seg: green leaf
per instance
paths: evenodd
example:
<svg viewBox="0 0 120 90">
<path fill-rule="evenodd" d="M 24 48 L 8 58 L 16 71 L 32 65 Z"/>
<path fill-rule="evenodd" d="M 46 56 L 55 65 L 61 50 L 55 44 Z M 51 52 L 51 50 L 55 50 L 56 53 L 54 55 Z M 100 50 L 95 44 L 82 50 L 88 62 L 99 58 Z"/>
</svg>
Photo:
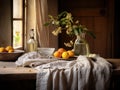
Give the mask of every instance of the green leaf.
<svg viewBox="0 0 120 90">
<path fill-rule="evenodd" d="M 88 32 L 88 35 L 92 36 L 95 40 L 96 37 L 94 33 L 90 31 L 86 31 L 87 34 Z"/>
<path fill-rule="evenodd" d="M 74 31 L 75 35 L 78 35 L 79 34 L 77 29 L 75 27 Z"/>
<path fill-rule="evenodd" d="M 68 12 L 66 11 L 61 12 L 58 16 L 58 20 L 59 19 L 66 17 L 66 16 Z"/>
<path fill-rule="evenodd" d="M 82 29 L 80 28 L 78 28 L 79 34 L 83 33 L 82 32 Z"/>
</svg>

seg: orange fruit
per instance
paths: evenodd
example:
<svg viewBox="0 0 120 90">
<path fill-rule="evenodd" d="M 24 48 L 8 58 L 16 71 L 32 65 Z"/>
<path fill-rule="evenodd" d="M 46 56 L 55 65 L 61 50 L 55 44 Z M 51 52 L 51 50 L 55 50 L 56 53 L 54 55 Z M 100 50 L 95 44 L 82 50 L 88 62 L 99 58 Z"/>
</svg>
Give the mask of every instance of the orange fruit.
<svg viewBox="0 0 120 90">
<path fill-rule="evenodd" d="M 66 51 L 65 50 L 62 54 L 62 58 L 64 59 L 68 59 L 69 57 L 69 53 Z"/>
<path fill-rule="evenodd" d="M 0 52 L 5 52 L 6 51 L 4 47 L 0 47 Z"/>
<path fill-rule="evenodd" d="M 5 49 L 7 51 L 12 50 L 10 49 L 14 50 L 12 46 L 6 46 Z"/>
<path fill-rule="evenodd" d="M 53 56 L 57 58 L 61 58 L 61 53 L 59 51 L 55 51 L 53 54 Z"/>
<path fill-rule="evenodd" d="M 69 50 L 67 51 L 70 57 L 73 57 L 74 56 L 74 52 L 71 50 Z"/>
<path fill-rule="evenodd" d="M 14 52 L 14 48 L 13 50 L 12 48 L 8 50 L 8 53 Z"/>
<path fill-rule="evenodd" d="M 61 54 L 66 51 L 64 48 L 59 48 L 57 51 L 61 53 Z"/>
</svg>

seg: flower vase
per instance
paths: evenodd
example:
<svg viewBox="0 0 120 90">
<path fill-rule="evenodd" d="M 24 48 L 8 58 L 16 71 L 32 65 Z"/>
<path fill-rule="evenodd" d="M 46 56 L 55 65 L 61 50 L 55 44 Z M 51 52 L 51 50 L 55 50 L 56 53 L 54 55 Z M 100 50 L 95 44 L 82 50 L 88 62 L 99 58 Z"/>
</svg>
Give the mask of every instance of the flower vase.
<svg viewBox="0 0 120 90">
<path fill-rule="evenodd" d="M 75 41 L 74 44 L 74 48 L 73 49 L 76 56 L 83 55 L 84 55 L 88 56 L 90 52 L 88 43 L 87 42 L 85 39 L 85 34 L 80 34 L 82 35 L 75 35 L 77 36 Z"/>
</svg>

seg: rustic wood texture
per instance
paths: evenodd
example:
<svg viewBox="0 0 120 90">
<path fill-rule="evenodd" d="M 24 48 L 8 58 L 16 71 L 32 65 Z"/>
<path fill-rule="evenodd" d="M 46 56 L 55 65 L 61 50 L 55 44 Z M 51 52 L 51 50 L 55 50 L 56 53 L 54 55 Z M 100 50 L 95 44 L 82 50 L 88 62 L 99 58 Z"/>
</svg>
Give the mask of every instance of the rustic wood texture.
<svg viewBox="0 0 120 90">
<path fill-rule="evenodd" d="M 5 76 L 5 77 L 3 78 L 5 79 L 6 76 L 6 78 L 14 79 L 21 79 L 19 78 L 24 79 L 35 79 L 36 77 L 36 75 L 38 71 L 32 68 L 28 67 L 17 67 L 15 64 L 15 62 L 8 62 L 0 61 L 0 77 L 4 76 Z M 115 59 L 107 58 L 109 59 L 105 59 L 113 65 L 113 69 L 115 73 L 116 72 L 120 71 L 120 59 Z M 12 77 L 13 75 L 13 78 Z"/>
<path fill-rule="evenodd" d="M 90 51 L 92 53 L 96 53 L 103 57 L 108 58 L 112 58 L 113 54 L 113 35 L 114 27 L 113 29 L 114 15 L 114 5 L 113 0 L 90 0 L 92 1 L 86 0 L 76 0 L 75 2 L 72 0 L 59 0 L 59 12 L 66 11 L 71 12 L 74 18 L 79 20 L 81 24 L 86 25 L 86 26 L 89 30 L 94 32 L 96 35 L 96 39 L 95 39 L 88 37 L 87 38 L 88 43 L 89 41 Z M 67 40 L 69 40 L 69 38 L 64 38 L 64 34 L 62 32 L 62 34 L 59 38 L 59 47 L 61 47 L 68 48 L 64 46 L 64 42 Z M 69 2 L 71 3 L 68 3 Z"/>
<path fill-rule="evenodd" d="M 18 79 L 16 80 L 20 80 L 23 79 L 21 80 L 30 79 L 36 79 L 36 76 L 37 70 L 33 69 L 34 68 L 24 67 L 17 67 L 15 64 L 15 62 L 8 62 L 0 61 L 0 80 L 8 80 L 9 79 L 14 80 Z"/>
<path fill-rule="evenodd" d="M 36 78 L 37 70 L 33 69 L 34 68 L 24 67 L 16 67 L 15 62 L 8 62 L 0 61 L 0 90 L 35 90 L 36 86 Z M 117 85 L 120 73 L 120 59 L 113 59 L 109 58 L 105 60 L 109 61 L 113 66 L 113 73 L 111 79 L 111 85 L 110 90 L 116 90 L 115 88 L 119 87 Z"/>
</svg>

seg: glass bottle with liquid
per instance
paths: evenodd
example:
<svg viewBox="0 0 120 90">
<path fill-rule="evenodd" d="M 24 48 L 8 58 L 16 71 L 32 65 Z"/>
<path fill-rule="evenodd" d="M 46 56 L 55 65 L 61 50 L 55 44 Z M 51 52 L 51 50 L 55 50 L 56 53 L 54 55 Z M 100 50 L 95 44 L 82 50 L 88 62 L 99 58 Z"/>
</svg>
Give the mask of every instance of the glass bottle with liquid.
<svg viewBox="0 0 120 90">
<path fill-rule="evenodd" d="M 77 37 L 74 44 L 74 51 L 75 55 L 78 55 L 76 56 L 80 55 L 84 55 L 88 56 L 90 53 L 89 46 L 86 40 L 84 39 L 86 38 L 81 35 L 77 35 Z"/>
<path fill-rule="evenodd" d="M 35 38 L 33 37 L 35 37 L 34 34 L 34 29 L 31 29 L 30 32 L 29 36 L 30 36 L 29 40 L 27 42 L 27 52 L 37 51 L 37 42 Z"/>
</svg>

